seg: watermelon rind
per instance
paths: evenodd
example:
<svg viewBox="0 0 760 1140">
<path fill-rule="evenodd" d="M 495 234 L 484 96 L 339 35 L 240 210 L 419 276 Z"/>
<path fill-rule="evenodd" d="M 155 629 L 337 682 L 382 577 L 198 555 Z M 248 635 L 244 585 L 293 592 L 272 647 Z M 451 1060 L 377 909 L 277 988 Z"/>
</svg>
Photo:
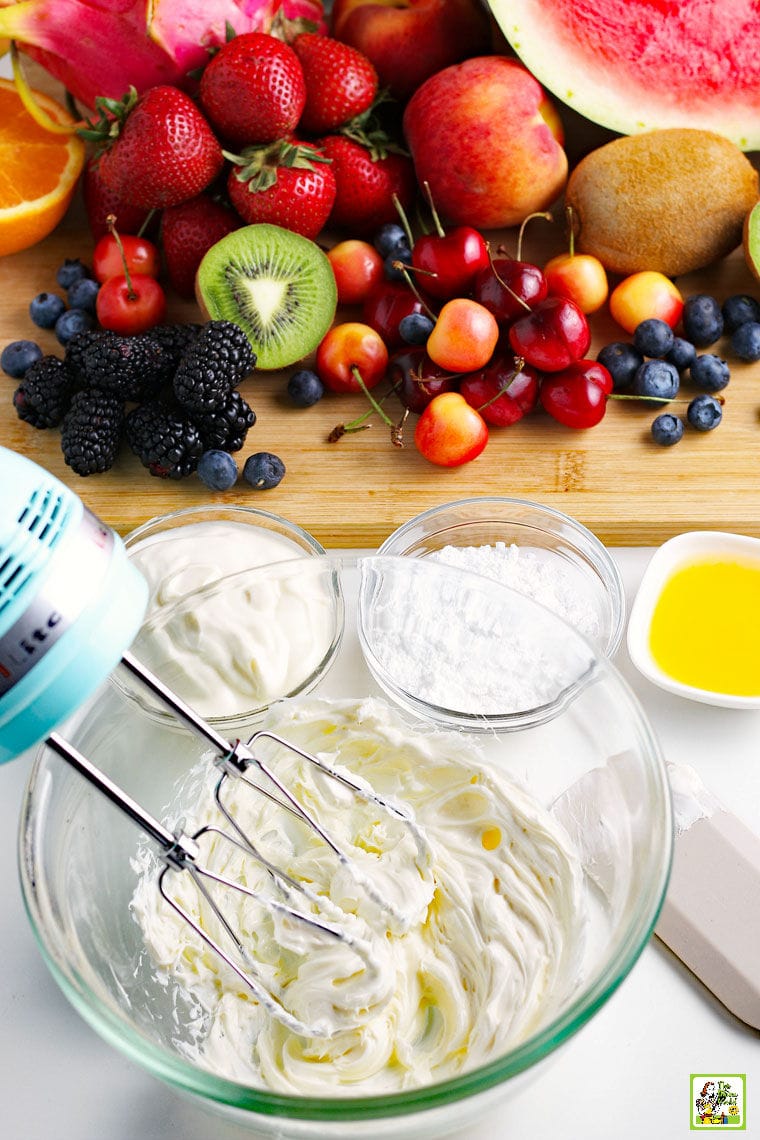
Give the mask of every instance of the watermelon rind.
<svg viewBox="0 0 760 1140">
<path fill-rule="evenodd" d="M 491 10 L 509 44 L 542 85 L 582 116 L 613 131 L 628 135 L 654 129 L 685 127 L 716 131 L 745 151 L 760 150 L 760 14 L 755 0 L 676 0 L 666 5 L 644 0 L 489 0 Z"/>
</svg>

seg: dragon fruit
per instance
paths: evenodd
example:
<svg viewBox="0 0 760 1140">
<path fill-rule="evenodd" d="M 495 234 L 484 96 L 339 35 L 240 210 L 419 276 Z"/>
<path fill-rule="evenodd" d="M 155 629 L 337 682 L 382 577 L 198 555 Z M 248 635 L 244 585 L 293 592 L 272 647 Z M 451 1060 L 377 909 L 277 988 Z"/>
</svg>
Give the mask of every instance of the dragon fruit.
<svg viewBox="0 0 760 1140">
<path fill-rule="evenodd" d="M 188 88 L 188 73 L 206 64 L 209 49 L 224 43 L 228 24 L 236 33 L 270 30 L 275 17 L 309 22 L 325 30 L 322 0 L 0 0 L 0 51 L 10 40 L 65 85 L 72 95 L 90 109 L 99 95 L 119 99 L 132 85 L 140 92 L 163 83 Z"/>
</svg>

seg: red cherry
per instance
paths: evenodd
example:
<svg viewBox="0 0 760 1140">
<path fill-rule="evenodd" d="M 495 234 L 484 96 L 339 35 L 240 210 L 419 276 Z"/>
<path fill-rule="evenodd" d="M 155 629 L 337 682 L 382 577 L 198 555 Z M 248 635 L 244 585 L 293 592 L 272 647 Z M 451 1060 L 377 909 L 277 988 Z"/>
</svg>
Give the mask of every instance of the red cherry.
<svg viewBox="0 0 760 1140">
<path fill-rule="evenodd" d="M 363 305 L 362 314 L 363 321 L 379 333 L 389 350 L 402 347 L 405 343 L 398 330 L 399 323 L 404 317 L 413 313 L 421 313 L 425 311 L 425 305 L 411 290 L 406 283 L 400 282 L 382 281 L 372 290 Z"/>
<path fill-rule="evenodd" d="M 415 431 L 415 444 L 422 455 L 436 465 L 447 467 L 459 466 L 477 457 L 484 449 L 488 440 L 488 427 L 478 412 L 469 405 L 459 392 L 445 392 L 435 397 L 424 410 L 418 420 Z"/>
<path fill-rule="evenodd" d="M 565 369 L 570 363 L 583 357 L 591 342 L 590 329 L 585 316 L 575 303 L 565 297 L 549 297 L 538 305 L 533 311 L 516 320 L 509 330 L 509 341 L 514 352 L 525 359 L 527 363 L 544 372 L 555 372 Z"/>
<path fill-rule="evenodd" d="M 412 267 L 424 271 L 424 277 L 420 284 L 432 296 L 439 299 L 448 299 L 465 295 L 469 292 L 476 274 L 489 264 L 488 248 L 484 238 L 477 230 L 469 226 L 458 226 L 444 233 L 423 235 L 415 241 L 412 253 Z"/>
<path fill-rule="evenodd" d="M 92 260 L 93 275 L 98 282 L 103 283 L 111 277 L 123 275 L 125 259 L 130 274 L 141 274 L 157 277 L 160 271 L 161 263 L 159 249 L 154 243 L 136 235 L 124 234 L 119 239 L 112 233 L 108 233 L 99 239 L 94 249 Z"/>
<path fill-rule="evenodd" d="M 528 366 L 517 367 L 513 357 L 497 359 L 481 372 L 467 377 L 461 382 L 459 390 L 470 405 L 477 409 L 486 422 L 495 426 L 507 426 L 517 422 L 537 406 L 540 378 L 538 373 Z"/>
<path fill-rule="evenodd" d="M 608 369 L 594 360 L 580 360 L 574 362 L 565 369 L 544 378 L 540 393 L 541 404 L 548 413 L 559 422 L 571 428 L 588 428 L 597 425 L 605 415 L 608 395 L 613 390 L 613 381 Z"/>
<path fill-rule="evenodd" d="M 432 361 L 423 346 L 413 346 L 391 355 L 387 372 L 388 379 L 401 403 L 412 412 L 416 414 L 421 413 L 434 397 L 442 392 L 454 390 L 460 377 L 443 369 Z"/>
<path fill-rule="evenodd" d="M 505 258 L 494 260 L 492 264 L 480 270 L 474 279 L 472 296 L 491 312 L 500 324 L 509 323 L 526 314 L 526 304 L 532 309 L 547 297 L 548 287 L 544 274 L 538 266 L 523 261 Z"/>
<path fill-rule="evenodd" d="M 110 278 L 101 285 L 96 298 L 96 315 L 101 327 L 122 335 L 135 335 L 163 322 L 166 312 L 166 298 L 161 285 L 152 277 L 142 274 L 130 278 L 123 274 Z"/>
</svg>

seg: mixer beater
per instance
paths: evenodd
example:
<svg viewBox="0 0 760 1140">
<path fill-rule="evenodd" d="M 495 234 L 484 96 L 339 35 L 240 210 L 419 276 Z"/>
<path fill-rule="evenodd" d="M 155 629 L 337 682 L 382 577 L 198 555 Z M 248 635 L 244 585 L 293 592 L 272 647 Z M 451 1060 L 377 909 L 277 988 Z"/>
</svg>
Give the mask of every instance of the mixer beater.
<svg viewBox="0 0 760 1140">
<path fill-rule="evenodd" d="M 91 514 L 71 490 L 28 459 L 0 447 L 0 481 L 7 489 L 0 512 L 0 764 L 43 741 L 146 833 L 161 851 L 163 865 L 157 881 L 161 896 L 238 977 L 267 1012 L 296 1034 L 321 1038 L 351 1025 L 351 1013 L 344 1011 L 331 1024 L 306 1024 L 286 1008 L 282 995 L 271 991 L 257 974 L 257 966 L 213 894 L 214 886 L 239 892 L 328 939 L 336 939 L 353 952 L 370 976 L 379 972 L 371 941 L 343 928 L 340 908 L 269 861 L 223 802 L 229 780 L 240 780 L 302 821 L 325 844 L 358 885 L 400 930 L 410 920 L 365 874 L 256 751 L 265 739 L 296 753 L 323 774 L 409 829 L 416 849 L 416 863 L 422 872 L 430 857 L 425 838 L 407 810 L 274 733 L 262 729 L 247 741 L 230 743 L 127 650 L 141 624 L 147 604 L 147 585 L 128 559 L 120 538 Z M 187 727 L 214 749 L 219 774 L 213 798 L 230 830 L 205 825 L 192 834 L 168 829 L 55 730 L 89 697 L 119 663 Z M 201 841 L 208 836 L 242 851 L 263 867 L 280 897 L 271 897 L 220 874 L 201 861 Z M 172 897 L 167 882 L 172 872 L 187 872 L 215 916 L 228 947 Z"/>
</svg>

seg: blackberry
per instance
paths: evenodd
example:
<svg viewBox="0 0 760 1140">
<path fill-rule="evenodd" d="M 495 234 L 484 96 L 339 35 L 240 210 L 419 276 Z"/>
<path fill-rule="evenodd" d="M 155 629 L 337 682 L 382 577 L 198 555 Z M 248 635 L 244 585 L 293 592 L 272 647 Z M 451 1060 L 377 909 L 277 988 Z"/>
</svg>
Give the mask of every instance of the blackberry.
<svg viewBox="0 0 760 1140">
<path fill-rule="evenodd" d="M 182 406 L 194 413 L 204 413 L 222 407 L 226 402 L 230 392 L 251 372 L 257 360 L 246 335 L 241 327 L 232 322 L 220 320 L 207 323 L 184 355 L 175 374 L 173 386 L 175 396 Z"/>
<path fill-rule="evenodd" d="M 19 418 L 29 423 L 36 428 L 48 428 L 56 426 L 60 423 L 68 409 L 75 381 L 72 371 L 64 361 L 52 355 L 43 357 L 31 365 L 13 396 L 13 402 Z"/>
<path fill-rule="evenodd" d="M 146 335 L 122 336 L 109 332 L 89 343 L 84 349 L 81 359 L 81 373 L 87 386 L 113 394 L 123 400 L 135 400 L 155 395 L 171 374 L 167 355 L 160 344 Z"/>
<path fill-rule="evenodd" d="M 63 421 L 61 433 L 61 445 L 66 464 L 78 475 L 85 476 L 109 470 L 115 461 L 122 438 L 124 425 L 124 408 L 121 399 L 111 394 L 93 389 L 78 391 L 72 399 L 71 406 Z"/>
<path fill-rule="evenodd" d="M 239 451 L 245 442 L 248 430 L 256 423 L 255 413 L 237 391 L 232 391 L 222 407 L 205 414 L 193 414 L 192 418 L 199 431 L 204 447 L 209 450 L 220 450 L 230 452 Z"/>
<path fill-rule="evenodd" d="M 135 408 L 127 415 L 125 423 L 127 440 L 131 449 L 154 477 L 179 479 L 190 475 L 196 468 L 201 455 L 205 449 L 196 426 L 181 410 L 157 401 L 150 401 Z"/>
<path fill-rule="evenodd" d="M 103 330 L 97 329 L 91 329 L 79 333 L 70 339 L 65 347 L 64 359 L 78 378 L 83 374 L 83 359 L 85 350 L 96 340 L 109 334 Z"/>
<path fill-rule="evenodd" d="M 201 331 L 203 326 L 195 323 L 187 324 L 173 324 L 154 326 L 147 334 L 162 346 L 171 362 L 170 366 L 173 374 L 176 370 L 184 354 L 191 346 Z"/>
</svg>

